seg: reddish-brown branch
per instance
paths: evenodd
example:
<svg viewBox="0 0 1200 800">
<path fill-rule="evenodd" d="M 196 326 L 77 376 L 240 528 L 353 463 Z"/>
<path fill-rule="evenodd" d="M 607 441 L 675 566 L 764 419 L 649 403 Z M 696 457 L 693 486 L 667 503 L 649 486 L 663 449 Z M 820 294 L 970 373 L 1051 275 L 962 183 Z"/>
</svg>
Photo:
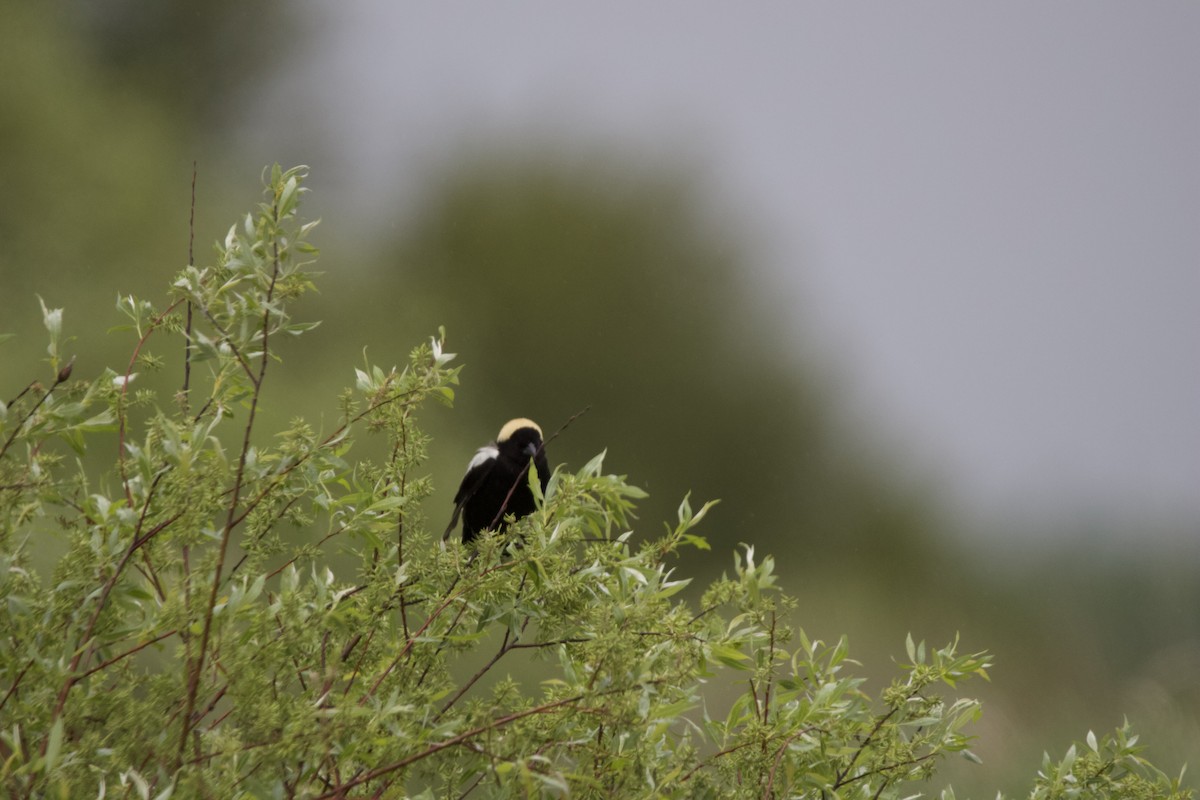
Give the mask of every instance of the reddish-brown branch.
<svg viewBox="0 0 1200 800">
<path fill-rule="evenodd" d="M 139 644 L 134 647 L 108 659 L 83 673 L 76 678 L 76 680 L 81 680 L 101 671 L 122 660 L 139 652 L 144 649 L 176 634 L 178 630 L 170 630 L 155 637 Z"/>
<path fill-rule="evenodd" d="M 24 676 L 36 661 L 31 659 L 14 679 L 12 684 L 2 700 L 0 700 L 0 710 L 2 710 L 6 703 L 17 690 Z"/>
<path fill-rule="evenodd" d="M 758 743 L 757 741 L 748 741 L 725 749 L 718 752 L 698 763 L 680 778 L 680 782 L 686 782 L 696 773 L 718 759 Z"/>
<path fill-rule="evenodd" d="M 269 531 L 274 525 L 280 521 L 292 506 L 301 499 L 299 495 L 288 500 L 275 514 L 268 524 L 264 525 L 264 530 Z M 244 552 L 235 564 L 230 569 L 224 580 L 227 582 L 232 579 L 237 572 L 250 556 L 250 552 Z M 246 515 L 244 514 L 239 517 L 238 522 L 245 519 Z M 238 523 L 234 523 L 236 528 Z"/>
<path fill-rule="evenodd" d="M 449 709 L 455 705 L 462 696 L 508 652 L 517 647 L 519 638 L 524 632 L 530 621 L 531 617 L 527 615 L 522 622 L 519 630 L 515 636 L 511 628 L 507 629 L 500 647 L 494 657 L 469 680 L 458 691 L 439 711 L 433 721 L 439 720 Z M 520 599 L 526 585 L 528 573 L 523 573 L 515 598 Z M 448 631 L 446 637 L 450 635 L 457 624 L 465 605 Z"/>
<path fill-rule="evenodd" d="M 183 515 L 182 511 L 164 520 L 154 527 L 140 538 L 134 538 L 109 578 L 105 583 L 96 602 L 96 606 L 85 628 L 80 640 L 80 644 L 67 670 L 68 676 L 60 690 L 51 719 L 55 722 L 61 714 L 71 689 L 81 676 L 76 673 L 85 654 L 91 651 L 85 645 L 89 642 L 108 599 L 118 579 L 136 551 L 159 533 Z M 42 746 L 49 744 L 47 739 Z"/>
<path fill-rule="evenodd" d="M 776 627 L 776 615 L 773 610 L 771 613 L 771 623 L 769 639 L 769 647 L 768 670 L 766 680 L 762 716 L 764 726 L 768 725 L 769 717 L 770 702 L 772 687 L 772 682 L 774 671 L 774 658 Z"/>
<path fill-rule="evenodd" d="M 349 680 L 343 692 L 343 698 L 347 695 L 355 682 L 361 670 L 364 661 L 369 651 L 369 649 L 377 628 L 373 627 L 367 636 L 367 640 L 361 651 Z"/>
<path fill-rule="evenodd" d="M 893 708 L 886 714 L 880 717 L 870 732 L 855 751 L 851 759 L 844 769 L 839 772 L 836 779 L 835 788 L 849 782 L 845 779 L 861 755 L 871 743 L 887 721 L 897 713 L 898 708 Z M 915 692 L 909 695 L 910 698 Z M 856 778 L 850 780 L 856 780 Z"/>
<path fill-rule="evenodd" d="M 403 557 L 405 510 L 402 508 L 397 511 L 397 569 L 402 569 L 404 564 Z M 392 456 L 393 471 L 396 469 L 397 456 L 401 450 L 407 448 L 407 420 L 408 414 L 407 409 L 401 416 L 401 437 L 396 443 Z M 405 588 L 403 583 L 399 588 L 400 611 L 403 631 L 406 640 L 409 635 L 409 627 L 407 615 L 407 600 Z M 406 491 L 407 471 L 400 471 L 398 487 L 400 496 L 403 497 Z"/>
<path fill-rule="evenodd" d="M 456 601 L 474 587 L 473 585 L 456 593 L 449 594 L 443 601 L 426 619 L 419 629 L 409 638 L 396 656 L 376 679 L 370 688 L 359 701 L 360 705 L 365 703 L 367 699 L 373 696 L 383 682 L 407 655 L 418 640 L 441 614 Z M 504 569 L 511 568 L 522 562 L 510 561 L 495 566 L 483 571 L 479 576 L 480 579 L 494 572 Z"/>
<path fill-rule="evenodd" d="M 834 786 L 835 789 L 873 776 L 922 763 L 938 756 L 940 753 L 935 751 L 924 755 L 889 764 L 849 777 L 838 779 Z"/>
<path fill-rule="evenodd" d="M 253 428 L 262 391 L 262 384 L 270 358 L 269 339 L 272 301 L 281 266 L 278 241 L 273 246 L 272 274 L 267 290 L 262 319 L 262 347 L 258 375 L 252 395 L 234 482 L 233 491 L 215 565 L 199 643 L 194 664 L 191 668 L 179 742 L 174 767 L 178 771 L 185 750 L 197 693 L 212 629 L 214 610 L 221 584 L 225 561 L 234 526 L 242 488 L 245 480 L 245 471 Z M 277 205 L 273 211 L 277 216 Z"/>
<path fill-rule="evenodd" d="M 457 703 L 459 699 L 505 655 L 514 647 L 510 641 L 511 631 L 506 631 L 503 641 L 499 649 L 491 659 L 449 699 L 432 719 L 436 723 L 452 707 Z"/>
<path fill-rule="evenodd" d="M 355 787 L 392 773 L 444 750 L 458 745 L 483 733 L 500 728 L 519 720 L 534 715 L 548 713 L 577 703 L 587 696 L 580 694 L 522 711 L 509 714 L 455 736 L 440 741 L 419 752 L 387 765 L 369 771 L 318 796 L 315 800 L 332 800 L 344 796 L 345 792 Z"/>
<path fill-rule="evenodd" d="M 764 791 L 764 800 L 769 800 L 773 795 L 773 788 L 778 768 L 787 749 L 794 740 L 816 729 L 813 727 L 807 727 L 797 731 L 786 738 L 783 743 L 778 749 L 771 768 L 769 772 L 767 784 Z"/>
<path fill-rule="evenodd" d="M 516 642 L 508 645 L 508 649 L 517 649 L 540 648 L 549 647 L 564 644 L 573 644 L 589 642 L 594 640 L 587 638 L 566 638 L 562 639 L 548 641 L 524 643 Z"/>
<path fill-rule="evenodd" d="M 182 410 L 185 418 L 189 412 L 190 375 L 191 371 L 191 342 L 193 326 L 193 306 L 190 298 L 186 303 L 186 320 L 184 334 L 184 375 L 181 396 Z M 194 255 L 193 248 L 194 244 L 197 172 L 197 165 L 194 160 L 191 187 L 191 196 L 189 222 L 188 266 L 194 266 Z"/>
<path fill-rule="evenodd" d="M 72 361 L 57 374 L 55 382 L 38 400 L 14 428 L 2 447 L 0 447 L 0 458 L 2 458 L 26 423 L 49 397 L 57 386 L 66 381 L 70 373 L 70 367 L 74 360 L 72 357 Z M 11 405 L 31 388 L 37 384 L 36 380 L 8 404 Z"/>
<path fill-rule="evenodd" d="M 141 350 L 152 333 L 160 326 L 167 316 L 177 308 L 180 303 L 184 302 L 184 298 L 179 298 L 171 304 L 151 322 L 136 344 L 124 374 L 121 389 L 117 403 L 117 412 L 119 428 L 118 437 L 118 465 L 125 494 L 131 508 L 134 504 L 125 465 L 125 454 L 126 418 L 124 406 L 129 382 Z"/>
</svg>

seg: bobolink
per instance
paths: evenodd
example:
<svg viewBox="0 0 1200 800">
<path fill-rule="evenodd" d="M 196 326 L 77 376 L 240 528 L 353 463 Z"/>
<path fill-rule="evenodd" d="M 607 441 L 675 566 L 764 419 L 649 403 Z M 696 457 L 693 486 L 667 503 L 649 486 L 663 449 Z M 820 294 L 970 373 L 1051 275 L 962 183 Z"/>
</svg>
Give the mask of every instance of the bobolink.
<svg viewBox="0 0 1200 800">
<path fill-rule="evenodd" d="M 479 449 L 469 463 L 466 473 L 454 498 L 455 508 L 444 538 L 457 526 L 461 514 L 463 521 L 462 541 L 467 544 L 483 530 L 503 530 L 506 516 L 511 514 L 518 519 L 532 513 L 536 506 L 528 481 L 528 468 L 531 461 L 536 468 L 539 481 L 544 492 L 549 475 L 541 428 L 528 418 L 517 418 L 505 423 L 494 442 Z"/>
</svg>

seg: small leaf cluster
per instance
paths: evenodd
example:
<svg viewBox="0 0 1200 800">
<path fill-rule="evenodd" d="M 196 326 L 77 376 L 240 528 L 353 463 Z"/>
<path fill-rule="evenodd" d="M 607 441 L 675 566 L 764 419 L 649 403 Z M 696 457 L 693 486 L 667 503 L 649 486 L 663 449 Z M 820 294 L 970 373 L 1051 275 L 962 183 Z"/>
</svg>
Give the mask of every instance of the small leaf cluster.
<svg viewBox="0 0 1200 800">
<path fill-rule="evenodd" d="M 890 684 L 874 695 L 853 671 L 847 643 L 813 640 L 794 622 L 795 603 L 779 590 L 774 560 L 746 544 L 734 555 L 732 570 L 689 603 L 675 563 L 686 547 L 709 548 L 697 529 L 715 504 L 681 501 L 677 521 L 656 538 L 635 535 L 635 509 L 644 492 L 605 468 L 606 454 L 531 482 L 537 511 L 466 546 L 433 535 L 421 509 L 433 486 L 421 469 L 432 443 L 417 424 L 426 403 L 452 403 L 459 375 L 442 333 L 412 350 L 403 369 L 363 363 L 339 402 L 340 419 L 326 432 L 297 419 L 283 431 L 262 431 L 260 405 L 281 336 L 303 336 L 315 324 L 294 319 L 293 303 L 313 286 L 311 224 L 296 216 L 307 170 L 269 171 L 264 202 L 228 231 L 209 267 L 188 266 L 175 278 L 166 307 L 125 295 L 116 302 L 133 342 L 128 364 L 73 380 L 61 310 L 43 307 L 51 377 L 28 385 L 0 408 L 0 785 L 13 797 L 252 798 L 507 797 L 892 798 L 923 794 L 941 757 L 970 751 L 966 726 L 980 714 L 975 700 L 951 696 L 961 681 L 987 675 L 991 656 L 907 640 L 907 658 Z M 1134 753 L 1134 738 L 1124 731 L 1041 769 L 1033 798 L 1166 796 L 1160 777 Z M 181 353 L 183 383 L 164 400 L 153 387 L 133 388 L 141 375 L 157 369 Z M 384 442 L 377 460 L 354 457 L 354 444 L 367 436 Z M 51 575 L 33 568 L 49 544 L 58 549 Z M 106 446 L 108 470 L 91 466 Z"/>
<path fill-rule="evenodd" d="M 1058 762 L 1046 753 L 1029 800 L 1073 800 L 1077 798 L 1128 798 L 1136 800 L 1183 800 L 1193 795 L 1182 787 L 1182 773 L 1174 780 L 1156 768 L 1140 755 L 1142 748 L 1137 745 L 1138 739 L 1127 721 L 1120 728 L 1098 740 L 1095 734 L 1089 731 L 1083 743 L 1072 744 Z"/>
</svg>

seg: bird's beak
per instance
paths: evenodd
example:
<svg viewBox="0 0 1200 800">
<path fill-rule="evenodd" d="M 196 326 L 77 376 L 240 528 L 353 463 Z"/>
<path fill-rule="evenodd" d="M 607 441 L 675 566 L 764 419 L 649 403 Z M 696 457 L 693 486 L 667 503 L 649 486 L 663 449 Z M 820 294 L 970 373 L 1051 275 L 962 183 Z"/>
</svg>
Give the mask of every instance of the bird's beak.
<svg viewBox="0 0 1200 800">
<path fill-rule="evenodd" d="M 535 456 L 538 448 L 536 444 L 531 442 L 524 447 L 524 452 L 531 458 Z"/>
</svg>

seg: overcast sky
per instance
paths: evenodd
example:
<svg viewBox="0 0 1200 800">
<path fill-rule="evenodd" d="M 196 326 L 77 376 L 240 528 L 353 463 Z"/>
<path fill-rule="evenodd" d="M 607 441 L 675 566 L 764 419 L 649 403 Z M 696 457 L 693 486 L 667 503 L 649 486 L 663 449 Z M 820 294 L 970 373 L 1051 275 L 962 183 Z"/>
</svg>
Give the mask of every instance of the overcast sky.
<svg viewBox="0 0 1200 800">
<path fill-rule="evenodd" d="M 745 217 L 760 240 L 764 285 L 800 310 L 795 335 L 837 363 L 857 410 L 977 510 L 1102 508 L 1119 516 L 1200 515 L 1200 2 L 631 3 L 309 1 L 317 43 L 272 95 L 280 106 L 304 98 L 336 145 L 316 171 L 334 170 L 348 182 L 385 195 L 438 154 L 444 143 L 493 134 L 596 138 L 633 143 L 649 154 L 685 152 L 700 165 L 717 204 Z"/>
</svg>

